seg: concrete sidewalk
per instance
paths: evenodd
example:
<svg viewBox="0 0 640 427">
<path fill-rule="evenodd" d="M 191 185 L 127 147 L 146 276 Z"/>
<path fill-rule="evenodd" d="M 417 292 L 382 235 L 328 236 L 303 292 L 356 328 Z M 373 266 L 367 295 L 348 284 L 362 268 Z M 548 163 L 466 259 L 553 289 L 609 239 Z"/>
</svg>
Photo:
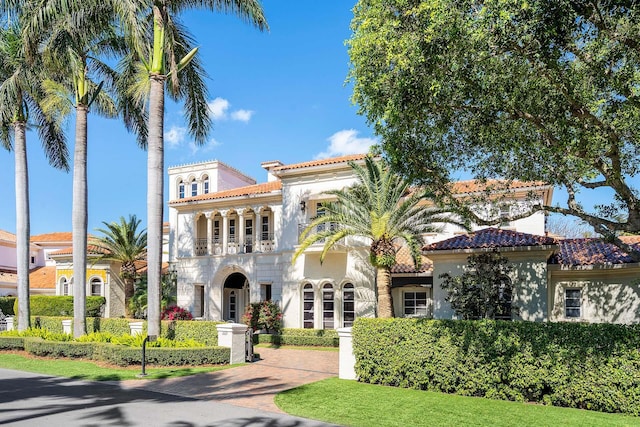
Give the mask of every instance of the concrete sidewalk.
<svg viewBox="0 0 640 427">
<path fill-rule="evenodd" d="M 260 354 L 260 360 L 237 368 L 185 377 L 144 381 L 132 380 L 121 382 L 120 386 L 126 389 L 142 389 L 170 394 L 183 397 L 227 403 L 233 405 L 277 413 L 282 413 L 274 403 L 274 395 L 285 390 L 338 375 L 338 352 L 325 351 L 259 348 L 255 351 Z"/>
</svg>

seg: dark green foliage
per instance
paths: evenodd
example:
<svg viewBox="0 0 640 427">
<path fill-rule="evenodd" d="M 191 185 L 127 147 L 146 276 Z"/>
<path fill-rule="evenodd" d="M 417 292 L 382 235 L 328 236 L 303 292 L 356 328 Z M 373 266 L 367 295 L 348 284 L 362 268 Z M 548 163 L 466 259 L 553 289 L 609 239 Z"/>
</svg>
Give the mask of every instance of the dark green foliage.
<svg viewBox="0 0 640 427">
<path fill-rule="evenodd" d="M 299 329 L 295 328 L 284 328 L 281 334 L 254 334 L 254 343 L 268 343 L 276 345 L 310 346 L 339 347 L 339 338 L 336 330 Z"/>
<path fill-rule="evenodd" d="M 254 330 L 254 331 L 264 329 L 269 331 L 269 333 L 280 333 L 282 326 L 282 313 L 278 304 L 271 301 L 260 301 L 262 302 L 252 303 L 247 306 L 242 317 L 243 322 Z"/>
<path fill-rule="evenodd" d="M 18 298 L 14 297 L 0 297 L 0 309 L 5 316 L 11 316 L 15 315 L 14 304 Z"/>
<path fill-rule="evenodd" d="M 223 347 L 178 348 L 160 348 L 148 347 L 146 350 L 146 362 L 150 364 L 165 365 L 193 365 L 216 364 L 228 364 L 230 359 L 230 349 Z M 94 359 L 100 360 L 121 366 L 125 366 L 135 364 L 141 364 L 142 356 L 141 348 L 119 346 L 103 343 L 94 343 L 95 347 Z"/>
<path fill-rule="evenodd" d="M 30 353 L 39 356 L 43 356 L 56 358 L 60 357 L 79 358 L 92 358 L 94 345 L 91 343 L 86 343 L 66 341 L 60 341 L 44 340 L 40 338 L 24 338 L 24 349 Z"/>
<path fill-rule="evenodd" d="M 464 321 L 409 319 L 357 319 L 353 328 L 357 376 L 364 382 L 498 399 L 541 403 L 607 412 L 617 412 L 640 415 L 640 325 L 631 326 L 604 324 L 511 322 L 485 320 L 481 321 Z"/>
<path fill-rule="evenodd" d="M 467 259 L 468 263 L 462 275 L 454 277 L 447 273 L 439 276 L 444 279 L 441 286 L 447 293 L 445 300 L 450 303 L 456 314 L 461 318 L 467 320 L 490 319 L 511 319 L 512 308 L 511 303 L 512 287 L 509 275 L 513 269 L 507 258 L 503 257 L 497 251 L 470 255 Z"/>
<path fill-rule="evenodd" d="M 30 314 L 33 316 L 73 316 L 73 296 L 55 296 L 35 295 L 30 297 Z M 99 296 L 87 296 L 86 301 L 86 317 L 99 317 L 106 302 L 106 298 Z M 18 302 L 17 297 L 14 304 L 14 312 L 17 312 Z"/>
<path fill-rule="evenodd" d="M 24 350 L 24 338 L 16 336 L 0 336 L 0 350 Z"/>
</svg>

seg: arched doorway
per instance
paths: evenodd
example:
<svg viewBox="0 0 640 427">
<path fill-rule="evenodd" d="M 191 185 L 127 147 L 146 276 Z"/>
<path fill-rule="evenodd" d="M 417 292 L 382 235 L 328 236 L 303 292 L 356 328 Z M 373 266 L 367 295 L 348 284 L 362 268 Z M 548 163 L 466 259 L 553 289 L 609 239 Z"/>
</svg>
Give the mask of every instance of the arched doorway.
<svg viewBox="0 0 640 427">
<path fill-rule="evenodd" d="M 247 278 L 241 273 L 236 272 L 231 274 L 226 278 L 224 283 L 223 298 L 224 309 L 223 314 L 226 321 L 240 322 L 246 305 L 249 303 L 249 283 Z"/>
</svg>

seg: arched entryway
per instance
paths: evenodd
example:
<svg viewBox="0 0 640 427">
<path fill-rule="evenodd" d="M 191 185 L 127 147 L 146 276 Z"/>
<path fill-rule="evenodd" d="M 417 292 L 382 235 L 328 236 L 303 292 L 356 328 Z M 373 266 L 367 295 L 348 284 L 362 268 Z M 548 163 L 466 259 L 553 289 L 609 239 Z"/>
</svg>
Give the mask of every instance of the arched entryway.
<svg viewBox="0 0 640 427">
<path fill-rule="evenodd" d="M 223 292 L 224 316 L 224 320 L 236 322 L 240 322 L 246 305 L 249 303 L 249 280 L 241 273 L 236 272 L 231 274 L 225 279 Z"/>
</svg>

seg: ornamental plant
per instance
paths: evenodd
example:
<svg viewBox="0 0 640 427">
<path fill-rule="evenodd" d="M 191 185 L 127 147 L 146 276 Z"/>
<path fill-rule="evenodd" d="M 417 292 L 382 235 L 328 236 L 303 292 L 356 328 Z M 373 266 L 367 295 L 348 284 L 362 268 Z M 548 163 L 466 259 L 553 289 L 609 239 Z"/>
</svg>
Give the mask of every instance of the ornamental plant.
<svg viewBox="0 0 640 427">
<path fill-rule="evenodd" d="M 188 311 L 181 307 L 176 306 L 167 307 L 162 313 L 160 318 L 163 320 L 192 320 L 193 318 L 192 314 Z"/>
<path fill-rule="evenodd" d="M 282 313 L 280 307 L 275 303 L 271 301 L 264 301 L 256 303 L 252 303 L 248 305 L 242 318 L 243 322 L 255 331 L 264 329 L 271 333 L 280 334 L 282 327 Z"/>
</svg>

